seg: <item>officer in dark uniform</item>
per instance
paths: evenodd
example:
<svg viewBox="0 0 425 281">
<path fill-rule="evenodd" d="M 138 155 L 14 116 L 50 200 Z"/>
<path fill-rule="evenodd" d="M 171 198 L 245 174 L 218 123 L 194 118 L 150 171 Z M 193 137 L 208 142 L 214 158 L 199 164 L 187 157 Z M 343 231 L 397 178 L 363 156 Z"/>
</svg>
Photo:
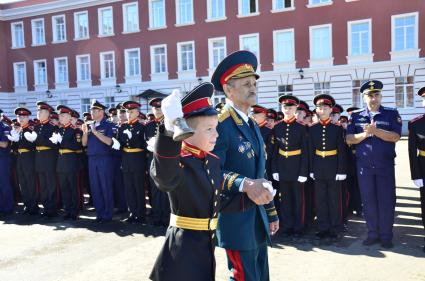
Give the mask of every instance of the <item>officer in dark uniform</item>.
<svg viewBox="0 0 425 281">
<path fill-rule="evenodd" d="M 217 112 L 210 99 L 214 90 L 212 83 L 202 83 L 186 95 L 181 102 L 183 107 L 177 106 L 180 101 L 180 92 L 174 92 L 162 102 L 167 125 L 177 117 L 184 117 L 188 123 L 195 131 L 195 135 L 182 142 L 175 142 L 169 135 L 171 128 L 161 124 L 156 141 L 154 159 L 151 169 L 151 174 L 160 189 L 167 193 L 170 199 L 172 214 L 164 245 L 160 252 L 150 277 L 153 280 L 196 280 L 211 281 L 215 280 L 215 261 L 214 257 L 215 235 L 221 188 L 223 178 L 218 157 L 209 152 L 215 147 L 210 143 L 218 137 L 216 129 L 217 123 Z"/>
<path fill-rule="evenodd" d="M 59 182 L 65 214 L 64 219 L 68 219 L 77 220 L 78 216 L 79 208 L 78 178 L 78 174 L 80 167 L 80 160 L 77 151 L 81 149 L 82 136 L 81 131 L 74 128 L 71 123 L 71 117 L 73 110 L 64 105 L 58 105 L 56 109 L 59 113 L 60 128 L 53 135 L 50 139 L 52 142 L 58 145 L 59 151 L 57 163 L 57 170 Z"/>
<path fill-rule="evenodd" d="M 122 149 L 122 168 L 125 190 L 125 196 L 130 215 L 125 221 L 129 223 L 138 222 L 144 223 L 146 220 L 146 213 L 145 190 L 144 185 L 145 179 L 146 147 L 145 126 L 138 122 L 139 111 L 141 105 L 134 101 L 127 101 L 123 103 L 123 107 L 127 112 L 127 122 L 123 124 L 119 127 L 117 138 L 121 145 Z"/>
<path fill-rule="evenodd" d="M 289 236 L 294 235 L 295 238 L 299 238 L 302 234 L 304 226 L 305 218 L 304 184 L 307 180 L 308 172 L 308 143 L 306 126 L 302 123 L 298 122 L 295 114 L 300 101 L 297 97 L 290 95 L 283 95 L 278 98 L 285 116 L 283 120 L 276 124 L 273 130 L 274 142 L 272 157 L 272 165 L 273 177 L 280 185 L 281 198 L 280 215 L 281 227 L 285 236 Z"/>
<path fill-rule="evenodd" d="M 93 201 L 96 211 L 97 217 L 95 221 L 100 223 L 111 221 L 113 216 L 114 201 L 113 198 L 113 184 L 112 180 L 113 170 L 113 159 L 111 146 L 113 145 L 113 124 L 106 119 L 105 112 L 106 107 L 96 100 L 93 100 L 90 108 L 92 117 L 95 122 L 89 126 L 85 123 L 82 128 L 83 132 L 82 142 L 83 146 L 87 146 L 87 153 L 89 161 L 89 175 L 91 191 L 93 196 Z"/>
<path fill-rule="evenodd" d="M 223 188 L 222 206 L 219 216 L 219 224 L 217 232 L 218 245 L 226 249 L 229 270 L 233 273 L 231 278 L 238 280 L 267 281 L 269 277 L 267 245 L 271 244 L 270 235 L 277 233 L 279 226 L 279 222 L 273 200 L 274 192 L 270 182 L 265 180 L 265 162 L 264 143 L 259 128 L 248 116 L 249 111 L 251 106 L 255 105 L 257 96 L 256 79 L 260 78 L 256 71 L 258 61 L 254 54 L 248 51 L 237 51 L 226 57 L 217 67 L 212 77 L 212 82 L 217 91 L 223 91 L 227 98 L 226 104 L 219 116 L 219 124 L 217 128 L 219 135 L 214 152 L 220 159 L 225 178 Z"/>
<path fill-rule="evenodd" d="M 152 207 L 151 219 L 153 224 L 156 226 L 167 226 L 169 221 L 170 213 L 170 209 L 168 197 L 166 193 L 158 189 L 154 181 L 149 176 L 149 183 L 151 194 L 150 202 Z M 161 104 L 162 98 L 154 98 L 148 103 L 152 108 L 155 119 L 146 123 L 146 138 L 148 142 L 153 136 L 154 137 L 158 129 L 158 127 L 163 120 L 163 114 L 161 110 Z M 147 169 L 149 169 L 153 158 L 152 153 L 147 154 Z"/>
<path fill-rule="evenodd" d="M 381 242 L 382 248 L 389 248 L 393 247 L 392 239 L 396 197 L 395 192 L 395 172 L 394 168 L 395 148 L 395 143 L 399 140 L 401 135 L 402 121 L 400 115 L 396 109 L 381 106 L 383 83 L 377 80 L 372 80 L 363 84 L 360 90 L 363 94 L 364 101 L 367 107 L 361 110 L 352 113 L 349 125 L 347 131 L 347 144 L 355 144 L 357 162 L 358 178 L 364 213 L 368 230 L 368 238 L 362 242 L 366 246 Z"/>
<path fill-rule="evenodd" d="M 40 200 L 44 208 L 43 215 L 47 217 L 53 217 L 57 215 L 57 208 L 56 203 L 57 203 L 56 180 L 56 169 L 57 151 L 56 147 L 49 139 L 56 130 L 56 126 L 50 123 L 50 112 L 55 111 L 52 107 L 46 103 L 41 101 L 37 103 L 37 116 L 40 122 L 35 126 L 34 130 L 37 135 L 35 142 L 36 147 L 35 160 L 35 170 L 38 176 L 41 192 Z"/>
<path fill-rule="evenodd" d="M 11 214 L 14 209 L 14 202 L 13 189 L 11 183 L 11 179 L 10 175 L 11 169 L 10 145 L 9 141 L 7 137 L 10 133 L 11 128 L 6 124 L 2 109 L 0 109 L 1 120 L 0 125 L 0 188 L 0 215 L 5 214 Z"/>
<path fill-rule="evenodd" d="M 425 186 L 424 188 L 425 171 L 425 115 L 422 115 L 414 119 L 409 122 L 409 136 L 408 147 L 410 164 L 411 178 L 416 186 L 420 189 L 421 210 L 422 216 L 422 221 L 425 229 Z M 418 91 L 418 95 L 422 97 L 422 104 L 425 108 L 425 87 L 423 87 Z M 425 244 L 423 250 L 425 253 Z"/>
<path fill-rule="evenodd" d="M 24 213 L 32 215 L 38 215 L 39 208 L 37 202 L 37 196 L 35 178 L 36 178 L 35 169 L 35 141 L 37 137 L 36 133 L 33 130 L 29 123 L 29 119 L 31 112 L 25 108 L 21 107 L 15 109 L 15 114 L 19 122 L 20 126 L 17 130 L 12 130 L 9 140 L 17 143 L 17 175 L 24 205 Z"/>
<path fill-rule="evenodd" d="M 328 238 L 333 242 L 339 240 L 339 233 L 342 229 L 341 183 L 346 177 L 346 153 L 344 145 L 343 130 L 340 126 L 331 122 L 330 115 L 335 104 L 335 101 L 332 96 L 325 94 L 320 94 L 315 97 L 313 101 L 320 121 L 312 124 L 309 129 L 309 137 L 310 151 L 309 151 L 311 176 L 315 181 L 315 197 L 317 216 L 318 229 L 319 231 L 316 235 L 316 239 L 320 240 Z"/>
</svg>

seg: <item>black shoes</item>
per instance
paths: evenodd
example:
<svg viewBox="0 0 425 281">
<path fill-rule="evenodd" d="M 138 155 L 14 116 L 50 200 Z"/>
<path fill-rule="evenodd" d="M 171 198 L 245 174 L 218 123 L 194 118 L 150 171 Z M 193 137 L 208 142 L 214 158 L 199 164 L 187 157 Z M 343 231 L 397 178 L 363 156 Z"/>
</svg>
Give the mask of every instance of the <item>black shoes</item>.
<svg viewBox="0 0 425 281">
<path fill-rule="evenodd" d="M 386 241 L 382 241 L 381 244 L 382 248 L 389 249 L 393 248 L 394 246 L 392 242 L 393 241 L 388 240 Z"/>
<path fill-rule="evenodd" d="M 370 246 L 376 244 L 377 244 L 381 241 L 380 240 L 379 238 L 373 238 L 369 237 L 363 241 L 362 244 L 364 246 Z"/>
</svg>

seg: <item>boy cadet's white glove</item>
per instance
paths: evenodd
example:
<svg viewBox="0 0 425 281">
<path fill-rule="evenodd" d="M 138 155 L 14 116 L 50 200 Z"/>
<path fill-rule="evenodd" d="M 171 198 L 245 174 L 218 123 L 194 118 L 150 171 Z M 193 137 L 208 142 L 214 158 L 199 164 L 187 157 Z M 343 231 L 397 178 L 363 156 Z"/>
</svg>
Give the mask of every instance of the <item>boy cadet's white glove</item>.
<svg viewBox="0 0 425 281">
<path fill-rule="evenodd" d="M 112 149 L 117 150 L 119 150 L 121 146 L 119 142 L 114 138 L 112 138 L 113 143 L 112 148 Z"/>
<path fill-rule="evenodd" d="M 30 142 L 34 142 L 36 139 L 37 138 L 37 134 L 35 132 L 29 133 L 31 132 L 25 132 L 24 135 L 25 139 L 26 139 Z"/>
<path fill-rule="evenodd" d="M 346 179 L 346 175 L 344 174 L 337 174 L 335 180 L 338 181 L 342 181 Z"/>
<path fill-rule="evenodd" d="M 147 150 L 151 152 L 155 151 L 154 150 L 156 140 L 155 137 L 150 138 L 147 142 Z"/>
<path fill-rule="evenodd" d="M 57 136 L 58 134 L 57 133 L 53 133 L 51 137 L 49 139 L 53 144 L 57 144 L 58 142 Z"/>
<path fill-rule="evenodd" d="M 413 180 L 415 185 L 416 186 L 419 188 L 424 186 L 423 181 L 422 179 L 415 179 Z"/>
<path fill-rule="evenodd" d="M 175 89 L 169 96 L 162 100 L 161 105 L 161 109 L 164 115 L 164 121 L 165 129 L 168 131 L 172 132 L 174 131 L 174 127 L 173 122 L 178 118 L 182 118 L 183 114 L 181 102 L 181 95 L 179 90 Z"/>
<path fill-rule="evenodd" d="M 128 134 L 127 135 L 130 140 L 132 138 L 132 134 L 130 130 L 129 132 L 129 129 L 127 129 L 123 131 L 124 134 Z"/>
<path fill-rule="evenodd" d="M 279 174 L 277 173 L 273 173 L 272 176 L 275 181 L 279 181 Z"/>
<path fill-rule="evenodd" d="M 307 177 L 299 176 L 297 181 L 301 183 L 303 183 L 307 181 Z"/>
<path fill-rule="evenodd" d="M 6 137 L 10 140 L 8 141 L 14 142 L 18 142 L 19 140 L 19 134 L 17 135 L 10 134 L 12 135 L 6 135 Z"/>
<path fill-rule="evenodd" d="M 309 176 L 310 174 L 310 179 L 311 177 L 314 181 L 315 180 L 314 175 L 314 173 L 310 173 Z"/>
</svg>

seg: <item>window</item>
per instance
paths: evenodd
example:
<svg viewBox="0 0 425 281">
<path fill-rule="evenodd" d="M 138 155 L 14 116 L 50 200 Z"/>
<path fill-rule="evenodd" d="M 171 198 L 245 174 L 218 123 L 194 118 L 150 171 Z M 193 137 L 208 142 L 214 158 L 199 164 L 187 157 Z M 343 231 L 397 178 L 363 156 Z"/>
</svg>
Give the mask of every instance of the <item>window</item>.
<svg viewBox="0 0 425 281">
<path fill-rule="evenodd" d="M 273 10 L 282 10 L 286 9 L 293 8 L 293 0 L 273 0 Z"/>
<path fill-rule="evenodd" d="M 314 83 L 314 94 L 315 96 L 321 94 L 330 94 L 330 82 L 320 82 L 318 83 Z"/>
<path fill-rule="evenodd" d="M 36 46 L 37 45 L 44 45 L 45 43 L 45 36 L 44 23 L 44 19 L 34 19 L 31 21 L 32 25 L 32 45 Z"/>
<path fill-rule="evenodd" d="M 64 58 L 56 58 L 54 59 L 55 67 L 55 78 L 56 83 L 67 83 L 68 81 L 68 61 L 66 57 L 62 57 Z"/>
<path fill-rule="evenodd" d="M 87 81 L 91 80 L 90 57 L 90 55 L 78 55 L 77 57 L 76 55 L 77 71 L 77 81 Z"/>
<path fill-rule="evenodd" d="M 176 0 L 176 24 L 178 25 L 191 24 L 194 22 L 193 15 L 193 0 Z"/>
<path fill-rule="evenodd" d="M 24 27 L 23 22 L 13 22 L 15 23 L 11 23 L 11 27 L 12 47 L 14 48 L 20 48 L 25 47 L 24 32 Z"/>
<path fill-rule="evenodd" d="M 405 108 L 414 107 L 414 96 L 415 98 L 414 89 L 414 76 L 409 76 L 405 77 L 396 77 L 395 80 L 395 99 L 396 107 L 399 108 Z"/>
<path fill-rule="evenodd" d="M 195 69 L 195 65 L 194 58 L 195 57 L 194 42 L 192 41 L 193 42 L 189 42 L 177 43 L 177 44 L 179 71 L 190 71 Z"/>
<path fill-rule="evenodd" d="M 17 62 L 13 64 L 14 68 L 14 84 L 15 88 L 18 87 L 25 87 L 27 86 L 26 73 L 26 63 L 24 62 Z"/>
<path fill-rule="evenodd" d="M 292 95 L 293 93 L 293 85 L 278 85 L 278 96 L 285 95 Z"/>
<path fill-rule="evenodd" d="M 60 15 L 58 16 L 54 16 L 53 15 L 52 20 L 53 42 L 62 42 L 66 41 L 66 26 L 65 15 Z"/>
<path fill-rule="evenodd" d="M 353 56 L 369 54 L 371 53 L 371 23 L 370 19 L 365 21 L 349 22 L 348 28 L 349 36 L 349 55 Z"/>
<path fill-rule="evenodd" d="M 227 38 L 224 37 L 220 38 L 215 38 L 209 39 L 209 66 L 210 70 L 214 70 L 221 61 L 225 58 L 226 54 L 226 39 Z"/>
<path fill-rule="evenodd" d="M 214 20 L 215 19 L 221 19 L 225 18 L 225 0 L 208 0 L 207 4 L 208 14 L 208 19 Z"/>
<path fill-rule="evenodd" d="M 226 103 L 226 98 L 224 94 L 217 94 L 217 93 L 216 91 L 212 97 L 212 101 L 214 105 L 214 106 L 218 104 L 219 103 L 224 103 L 222 104 Z"/>
<path fill-rule="evenodd" d="M 309 0 L 309 4 L 312 5 L 316 5 L 325 4 L 332 3 L 332 1 L 330 0 Z"/>
<path fill-rule="evenodd" d="M 238 0 L 239 15 L 242 16 L 250 15 L 258 13 L 258 0 Z"/>
<path fill-rule="evenodd" d="M 161 28 L 166 27 L 165 8 L 165 1 L 163 0 L 149 0 L 149 24 L 150 28 Z"/>
<path fill-rule="evenodd" d="M 416 49 L 418 48 L 418 13 L 412 13 L 414 14 L 392 16 L 392 51 L 400 51 Z"/>
<path fill-rule="evenodd" d="M 166 45 L 159 45 L 155 46 L 151 46 L 151 73 L 163 73 L 167 72 L 167 60 L 166 49 Z"/>
<path fill-rule="evenodd" d="M 352 105 L 355 107 L 363 108 L 363 96 L 361 92 L 360 91 L 361 86 L 369 80 L 353 80 L 352 83 Z"/>
<path fill-rule="evenodd" d="M 81 99 L 81 112 L 90 112 L 90 99 L 88 98 L 85 98 Z"/>
<path fill-rule="evenodd" d="M 259 62 L 259 35 L 257 34 L 250 34 L 248 35 L 240 35 L 240 50 L 246 50 L 250 51 L 255 54 Z"/>
<path fill-rule="evenodd" d="M 102 52 L 101 54 L 100 52 L 101 68 L 101 77 L 102 79 L 106 79 L 115 78 L 115 59 L 114 52 Z"/>
<path fill-rule="evenodd" d="M 294 30 L 292 29 L 288 29 L 286 30 L 275 31 L 274 34 L 274 62 L 277 63 L 288 62 L 293 61 L 295 60 L 294 47 Z"/>
<path fill-rule="evenodd" d="M 134 2 L 132 3 L 124 4 L 123 7 L 123 24 L 124 32 L 138 32 L 139 30 L 139 17 L 138 6 L 138 2 Z"/>
<path fill-rule="evenodd" d="M 84 12 L 80 12 L 74 13 L 74 35 L 75 39 L 85 39 L 89 38 L 89 31 L 88 12 L 86 11 L 82 11 Z"/>
<path fill-rule="evenodd" d="M 105 97 L 105 106 L 108 108 L 114 108 L 116 106 L 115 103 L 115 98 L 113 97 Z"/>
<path fill-rule="evenodd" d="M 126 70 L 125 68 L 126 73 L 126 77 L 130 77 L 139 76 L 141 75 L 140 68 L 140 49 L 138 48 L 136 49 L 129 49 L 125 50 L 125 64 Z"/>
<path fill-rule="evenodd" d="M 331 29 L 331 25 L 327 25 L 323 26 L 318 26 L 310 27 L 310 58 L 313 60 L 330 59 L 332 56 L 332 46 Z"/>
<path fill-rule="evenodd" d="M 47 71 L 46 60 L 37 60 L 35 61 L 34 62 L 34 73 L 35 85 L 47 85 Z"/>
<path fill-rule="evenodd" d="M 113 12 L 112 7 L 108 7 L 104 8 L 99 8 L 98 11 L 98 16 L 99 32 L 99 36 L 108 36 L 113 35 L 114 31 L 113 22 Z"/>
</svg>

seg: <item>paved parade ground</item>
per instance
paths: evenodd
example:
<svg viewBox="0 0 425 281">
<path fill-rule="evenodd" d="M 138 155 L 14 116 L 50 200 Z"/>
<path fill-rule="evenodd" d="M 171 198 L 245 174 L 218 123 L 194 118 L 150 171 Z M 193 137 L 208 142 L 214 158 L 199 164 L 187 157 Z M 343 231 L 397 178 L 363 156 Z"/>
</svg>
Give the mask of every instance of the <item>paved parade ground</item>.
<svg viewBox="0 0 425 281">
<path fill-rule="evenodd" d="M 65 280 L 129 280 L 147 280 L 157 254 L 163 244 L 165 229 L 138 225 L 128 225 L 119 221 L 119 217 L 114 218 L 114 222 L 102 225 L 93 223 L 94 212 L 87 211 L 82 214 L 82 218 L 76 222 L 63 222 L 59 219 L 48 221 L 43 219 L 20 215 L 15 215 L 0 222 L 0 281 Z M 302 241 L 288 241 L 281 237 L 274 238 L 274 247 L 268 253 L 272 280 L 425 280 L 425 254 L 422 250 L 424 233 L 420 218 L 419 192 L 410 179 L 406 140 L 402 140 L 397 145 L 398 156 L 396 161 L 397 201 L 394 242 L 395 246 L 392 250 L 382 250 L 379 245 L 368 247 L 360 245 L 366 234 L 364 220 L 354 217 L 350 218 L 349 229 L 342 241 L 337 245 L 317 245 L 313 243 L 312 233 L 308 233 Z M 217 267 L 217 280 L 226 280 L 228 276 L 226 258 L 223 249 L 216 249 Z"/>
</svg>

